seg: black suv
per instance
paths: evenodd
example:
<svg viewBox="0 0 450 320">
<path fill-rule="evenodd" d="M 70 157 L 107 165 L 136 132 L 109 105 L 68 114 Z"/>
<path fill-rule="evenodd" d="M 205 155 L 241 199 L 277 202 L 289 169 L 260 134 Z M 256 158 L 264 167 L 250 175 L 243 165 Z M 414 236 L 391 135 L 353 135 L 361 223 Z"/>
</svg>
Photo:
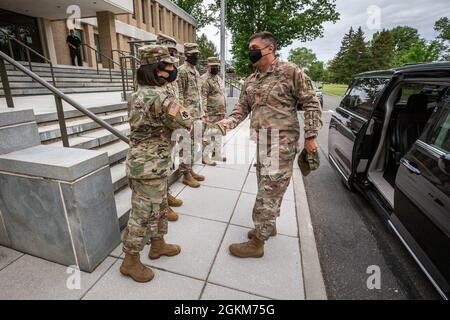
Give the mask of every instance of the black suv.
<svg viewBox="0 0 450 320">
<path fill-rule="evenodd" d="M 450 62 L 411 65 L 392 70 L 370 72 L 359 74 L 348 89 L 342 101 L 333 114 L 329 130 L 329 160 L 331 164 L 342 177 L 348 189 L 361 191 L 386 219 L 389 226 L 409 251 L 444 299 L 450 296 L 450 83 Z"/>
</svg>

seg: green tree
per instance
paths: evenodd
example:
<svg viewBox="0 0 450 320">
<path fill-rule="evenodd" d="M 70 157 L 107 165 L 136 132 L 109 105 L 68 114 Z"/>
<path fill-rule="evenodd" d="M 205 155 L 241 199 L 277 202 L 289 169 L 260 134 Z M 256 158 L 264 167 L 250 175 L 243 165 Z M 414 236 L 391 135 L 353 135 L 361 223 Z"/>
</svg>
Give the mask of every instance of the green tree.
<svg viewBox="0 0 450 320">
<path fill-rule="evenodd" d="M 327 81 L 340 83 L 344 82 L 344 78 L 348 76 L 346 68 L 345 70 L 344 60 L 350 48 L 352 39 L 354 35 L 354 31 L 352 27 L 351 27 L 348 33 L 344 35 L 343 40 L 342 38 L 340 49 L 336 55 L 329 63 L 327 70 Z"/>
<path fill-rule="evenodd" d="M 450 61 L 450 19 L 447 17 L 443 17 L 439 19 L 439 20 L 435 22 L 434 29 L 436 31 L 440 33 L 437 37 L 437 39 L 441 42 L 442 48 L 442 50 L 441 59 Z"/>
<path fill-rule="evenodd" d="M 199 46 L 200 54 L 200 58 L 201 60 L 205 60 L 209 57 L 218 55 L 217 50 L 217 49 L 214 43 L 209 40 L 208 39 L 205 34 L 203 34 L 197 39 L 197 43 Z"/>
<path fill-rule="evenodd" d="M 236 61 L 236 72 L 242 75 L 249 74 L 252 70 L 248 58 L 248 40 L 251 35 L 257 32 L 264 31 L 268 31 L 272 32 L 277 40 L 278 49 L 284 47 L 290 44 L 296 39 L 303 41 L 312 40 L 323 35 L 323 28 L 322 24 L 327 21 L 335 22 L 339 19 L 339 14 L 336 10 L 335 0 L 261 0 L 257 1 L 239 0 L 228 0 L 226 9 L 227 19 L 227 27 L 233 35 L 231 43 L 232 47 L 231 51 Z M 220 0 L 215 0 L 214 9 L 217 12 L 220 7 Z"/>
<path fill-rule="evenodd" d="M 325 77 L 325 73 L 324 64 L 322 61 L 314 61 L 310 66 L 307 72 L 307 73 L 312 80 L 317 81 L 324 81 Z"/>
<path fill-rule="evenodd" d="M 344 83 L 350 83 L 356 74 L 366 71 L 370 69 L 369 53 L 364 38 L 364 34 L 360 26 L 355 33 L 351 27 L 349 31 L 345 36 L 342 41 L 340 50 L 333 60 L 331 61 L 329 69 L 331 78 L 333 82 Z"/>
<path fill-rule="evenodd" d="M 203 27 L 210 23 L 214 22 L 215 18 L 212 12 L 209 11 L 207 7 L 203 4 L 203 0 L 170 0 L 189 14 L 193 16 L 197 22 L 198 29 Z"/>
<path fill-rule="evenodd" d="M 428 62 L 437 61 L 442 50 L 442 45 L 438 40 L 434 40 L 429 43 L 427 43 L 424 39 L 415 44 L 407 51 L 404 54 L 399 60 L 400 64 L 401 65 L 409 63 L 413 63 Z"/>
<path fill-rule="evenodd" d="M 417 29 L 411 27 L 405 26 L 398 26 L 390 30 L 393 38 L 394 46 L 394 50 L 397 52 L 402 52 L 406 51 L 410 49 L 412 45 L 416 44 L 420 40 L 420 36 Z"/>
<path fill-rule="evenodd" d="M 395 46 L 394 39 L 391 32 L 387 30 L 383 30 L 375 34 L 374 34 L 370 49 L 370 69 L 375 70 L 384 69 L 389 69 L 392 65 L 395 52 Z"/>
<path fill-rule="evenodd" d="M 306 71 L 307 69 L 308 71 L 310 67 L 317 59 L 316 55 L 314 54 L 312 50 L 304 47 L 298 47 L 300 48 L 291 49 L 289 53 L 288 60 L 289 61 L 296 64 Z"/>
</svg>

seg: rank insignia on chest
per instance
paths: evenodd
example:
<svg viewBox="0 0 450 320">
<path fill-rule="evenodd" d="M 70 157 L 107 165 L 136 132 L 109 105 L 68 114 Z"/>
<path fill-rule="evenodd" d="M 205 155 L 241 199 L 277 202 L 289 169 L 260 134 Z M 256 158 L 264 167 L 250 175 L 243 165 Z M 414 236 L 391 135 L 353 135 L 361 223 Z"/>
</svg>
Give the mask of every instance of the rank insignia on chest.
<svg viewBox="0 0 450 320">
<path fill-rule="evenodd" d="M 174 117 L 176 116 L 179 111 L 180 106 L 177 104 L 176 103 L 172 103 L 169 108 L 168 114 Z"/>
</svg>

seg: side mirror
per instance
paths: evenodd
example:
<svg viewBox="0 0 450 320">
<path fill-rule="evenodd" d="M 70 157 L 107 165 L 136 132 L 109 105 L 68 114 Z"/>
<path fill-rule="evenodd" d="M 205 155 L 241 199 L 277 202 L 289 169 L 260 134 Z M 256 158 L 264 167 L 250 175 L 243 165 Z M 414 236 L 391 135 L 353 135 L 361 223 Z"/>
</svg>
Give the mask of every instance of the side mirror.
<svg viewBox="0 0 450 320">
<path fill-rule="evenodd" d="M 442 155 L 438 161 L 438 166 L 442 171 L 448 175 L 450 175 L 450 153 L 444 155 Z"/>
</svg>

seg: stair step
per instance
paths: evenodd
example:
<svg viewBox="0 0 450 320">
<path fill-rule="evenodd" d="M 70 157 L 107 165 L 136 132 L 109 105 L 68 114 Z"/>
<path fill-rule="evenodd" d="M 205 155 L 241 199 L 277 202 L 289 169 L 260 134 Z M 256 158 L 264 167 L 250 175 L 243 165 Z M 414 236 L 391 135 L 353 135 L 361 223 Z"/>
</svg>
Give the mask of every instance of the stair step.
<svg viewBox="0 0 450 320">
<path fill-rule="evenodd" d="M 108 72 L 108 74 L 104 74 L 88 73 L 89 74 L 82 73 L 78 73 L 63 72 L 59 73 L 55 73 L 55 78 L 80 78 L 105 79 L 110 79 L 110 76 Z M 9 77 L 28 77 L 26 74 L 19 70 L 11 70 L 7 72 L 7 73 Z M 41 77 L 47 77 L 51 79 L 51 72 L 34 72 Z M 115 79 L 119 79 L 121 78 L 121 74 L 120 72 L 118 73 L 112 73 L 112 78 Z M 130 72 L 129 72 L 127 77 L 131 77 L 132 73 Z"/>
<path fill-rule="evenodd" d="M 105 129 L 96 129 L 84 133 L 78 136 L 73 136 L 69 137 L 69 143 L 70 147 L 78 148 L 83 149 L 90 149 L 101 146 L 110 142 L 118 140 L 119 138 L 107 130 Z M 124 124 L 117 125 L 113 127 L 123 134 L 128 135 L 130 130 L 128 122 Z M 55 142 L 49 143 L 49 145 L 62 146 L 62 141 L 57 141 Z"/>
<path fill-rule="evenodd" d="M 66 126 L 68 135 L 79 134 L 86 131 L 96 129 L 102 127 L 93 120 L 85 116 L 83 117 L 79 117 L 66 120 Z M 41 140 L 43 142 L 54 139 L 57 139 L 61 137 L 59 123 L 56 121 L 42 125 L 40 125 L 38 129 Z M 113 125 L 117 124 L 122 123 L 128 120 L 128 115 L 127 111 L 124 111 L 116 111 L 112 113 L 104 114 L 103 115 L 97 114 L 97 116 L 108 123 Z"/>
<path fill-rule="evenodd" d="M 127 102 L 122 102 L 118 103 L 92 107 L 88 108 L 88 110 L 96 114 L 127 110 Z M 48 122 L 59 120 L 57 114 L 56 107 L 54 112 L 44 113 L 34 115 L 39 126 L 44 125 Z M 66 121 L 72 118 L 84 116 L 84 114 L 79 111 L 75 109 L 70 110 L 66 110 L 64 113 Z"/>
<path fill-rule="evenodd" d="M 118 86 L 98 87 L 70 88 L 61 88 L 60 90 L 64 93 L 69 93 L 67 94 L 76 93 L 86 93 L 103 92 L 107 92 L 122 91 L 122 85 Z M 11 94 L 14 96 L 23 95 L 21 96 L 32 95 L 47 95 L 51 93 L 48 89 L 44 88 L 34 88 L 32 89 L 11 89 Z M 4 96 L 4 92 L 3 89 L 0 89 L 0 96 Z"/>
<path fill-rule="evenodd" d="M 62 66 L 53 66 L 54 73 L 62 72 L 77 73 L 93 74 L 93 73 L 109 74 L 109 68 L 99 68 L 98 73 L 96 68 L 84 67 Z M 50 72 L 51 69 L 49 64 L 42 65 L 38 65 L 32 64 L 31 68 L 33 72 Z M 5 63 L 6 70 L 15 70 L 14 66 L 10 65 L 11 64 Z M 117 65 L 115 68 L 111 69 L 111 73 L 120 73 L 120 69 Z M 28 63 L 22 63 L 25 67 L 29 68 Z M 131 71 L 131 68 L 126 70 Z"/>
<path fill-rule="evenodd" d="M 95 88 L 114 87 L 118 87 L 122 88 L 122 81 L 104 82 L 60 82 L 56 81 L 56 87 L 60 89 L 67 88 L 79 89 L 82 88 Z M 42 85 L 36 82 L 33 82 L 10 82 L 10 89 L 27 89 L 44 88 Z"/>
<path fill-rule="evenodd" d="M 68 83 L 66 82 L 75 83 L 82 82 L 97 83 L 110 83 L 111 81 L 109 77 L 56 77 L 57 84 L 60 83 Z M 25 75 L 24 76 L 12 75 L 13 76 L 8 76 L 8 80 L 12 83 L 17 83 L 34 82 L 33 79 Z M 48 82 L 52 82 L 52 78 L 46 76 L 44 77 L 40 77 L 44 80 Z M 113 77 L 113 82 L 122 82 L 121 77 Z M 132 83 L 131 77 L 124 80 Z"/>
<path fill-rule="evenodd" d="M 119 222 L 120 230 L 122 230 L 126 227 L 131 209 L 131 198 L 132 192 L 130 188 L 129 187 L 125 187 L 115 193 L 115 200 L 117 211 L 118 218 Z"/>
<path fill-rule="evenodd" d="M 124 187 L 127 183 L 126 168 L 125 163 L 118 163 L 110 167 L 111 172 L 112 182 L 114 191 L 116 191 Z"/>
<path fill-rule="evenodd" d="M 102 152 L 106 152 L 108 155 L 110 165 L 111 164 L 113 164 L 123 160 L 126 156 L 128 151 L 129 145 L 123 141 L 119 140 L 102 146 L 94 149 Z"/>
</svg>

